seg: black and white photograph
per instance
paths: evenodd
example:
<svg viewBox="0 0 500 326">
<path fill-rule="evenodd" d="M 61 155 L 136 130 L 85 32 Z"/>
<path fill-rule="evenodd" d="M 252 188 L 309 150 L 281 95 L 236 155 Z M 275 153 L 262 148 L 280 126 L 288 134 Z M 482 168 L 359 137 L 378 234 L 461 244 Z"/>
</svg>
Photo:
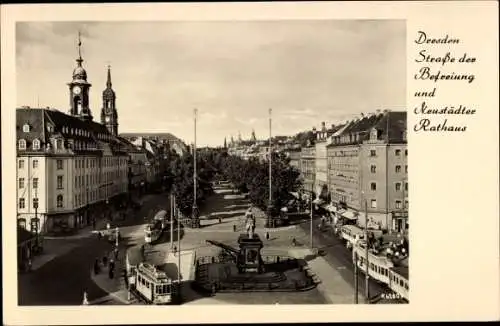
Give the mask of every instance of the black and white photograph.
<svg viewBox="0 0 500 326">
<path fill-rule="evenodd" d="M 333 304 L 407 304 L 409 300 L 409 197 L 406 89 L 406 20 L 333 20 L 207 21 L 129 21 L 17 22 L 15 28 L 16 81 L 16 174 L 18 306 L 138 305 Z"/>
</svg>

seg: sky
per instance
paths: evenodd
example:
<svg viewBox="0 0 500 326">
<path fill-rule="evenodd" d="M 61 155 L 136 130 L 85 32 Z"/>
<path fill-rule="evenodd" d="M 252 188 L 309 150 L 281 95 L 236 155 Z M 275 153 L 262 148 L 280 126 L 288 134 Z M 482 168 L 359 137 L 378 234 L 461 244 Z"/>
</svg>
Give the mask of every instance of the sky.
<svg viewBox="0 0 500 326">
<path fill-rule="evenodd" d="M 313 20 L 277 21 L 167 22 L 24 22 L 16 24 L 16 64 L 17 106 L 52 107 L 67 113 L 69 106 L 69 90 L 67 84 L 71 79 L 77 56 L 77 34 L 81 32 L 83 64 L 91 84 L 90 105 L 94 118 L 99 122 L 102 105 L 102 92 L 105 88 L 107 65 L 111 65 L 113 88 L 116 93 L 120 132 L 169 132 L 189 143 L 194 139 L 193 109 L 198 108 L 197 131 L 197 143 L 201 146 L 217 146 L 241 133 L 242 139 L 248 139 L 253 129 L 258 139 L 269 136 L 269 108 L 272 108 L 272 135 L 291 135 L 320 126 L 323 121 L 328 125 L 340 123 L 377 110 L 406 110 L 406 23 L 399 20 Z"/>
</svg>

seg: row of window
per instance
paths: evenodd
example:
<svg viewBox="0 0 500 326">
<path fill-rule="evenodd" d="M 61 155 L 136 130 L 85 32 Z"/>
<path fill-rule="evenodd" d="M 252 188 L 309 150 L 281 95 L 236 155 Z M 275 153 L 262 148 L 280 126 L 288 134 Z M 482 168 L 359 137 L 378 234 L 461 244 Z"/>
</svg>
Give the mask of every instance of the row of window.
<svg viewBox="0 0 500 326">
<path fill-rule="evenodd" d="M 24 169 L 25 163 L 26 162 L 22 159 L 20 159 L 18 163 L 18 168 L 20 169 Z M 32 159 L 32 165 L 33 169 L 34 169 L 38 168 L 39 164 L 38 160 L 34 159 L 33 161 Z"/>
<path fill-rule="evenodd" d="M 370 149 L 370 155 L 371 157 L 375 157 L 377 156 L 377 152 L 376 149 L 372 149 L 371 151 Z M 401 149 L 395 149 L 394 154 L 396 156 L 401 156 Z M 408 151 L 406 148 L 404 151 L 404 155 L 407 156 L 408 156 Z"/>
<path fill-rule="evenodd" d="M 57 208 L 63 208 L 64 200 L 63 195 L 59 194 L 56 199 L 57 203 L 56 202 Z M 19 198 L 19 204 L 18 202 L 19 209 L 24 209 L 25 207 L 25 198 Z M 33 198 L 33 208 L 37 208 L 38 200 L 36 197 L 34 200 Z"/>
<path fill-rule="evenodd" d="M 376 273 L 390 278 L 393 283 L 399 284 L 400 287 L 404 287 L 407 291 L 409 289 L 407 281 L 402 279 L 402 278 L 397 277 L 394 273 L 390 273 L 389 269 L 384 268 L 374 264 L 373 263 L 369 263 L 369 269 Z M 360 266 L 362 267 L 364 263 L 364 257 L 359 257 L 360 261 Z"/>
<path fill-rule="evenodd" d="M 39 150 L 41 146 L 41 144 L 40 140 L 36 139 L 34 139 L 32 143 L 32 149 L 35 150 Z M 26 150 L 27 146 L 26 140 L 22 139 L 20 139 L 18 143 L 18 148 L 21 150 Z"/>
<path fill-rule="evenodd" d="M 372 191 L 376 191 L 377 189 L 377 183 L 375 182 L 371 182 L 370 185 L 370 187 Z M 397 191 L 401 191 L 401 189 L 402 183 L 398 182 L 396 183 L 395 184 L 395 190 Z M 408 191 L 408 182 L 407 182 L 403 184 L 405 184 L 405 191 Z"/>
<path fill-rule="evenodd" d="M 347 203 L 348 202 L 352 202 L 358 199 L 353 196 L 339 195 L 341 194 L 335 193 L 331 196 L 341 202 Z M 370 202 L 370 207 L 374 209 L 378 208 L 377 207 L 377 200 L 375 199 L 371 199 Z M 403 204 L 401 200 L 396 200 L 395 203 L 395 208 L 397 209 L 401 209 L 403 208 L 402 204 Z M 408 200 L 405 200 L 405 206 L 403 207 L 408 208 L 409 204 Z"/>
</svg>

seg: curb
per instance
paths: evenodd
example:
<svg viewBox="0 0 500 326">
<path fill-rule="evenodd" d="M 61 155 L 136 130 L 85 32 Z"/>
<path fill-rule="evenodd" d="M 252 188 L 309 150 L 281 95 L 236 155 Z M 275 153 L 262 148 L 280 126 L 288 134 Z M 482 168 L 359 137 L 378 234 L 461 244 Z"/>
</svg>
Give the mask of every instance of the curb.
<svg viewBox="0 0 500 326">
<path fill-rule="evenodd" d="M 88 233 L 90 234 L 84 234 L 69 236 L 45 236 L 42 238 L 49 240 L 59 240 L 57 239 L 64 240 L 75 240 L 88 238 L 92 236 L 92 233 Z"/>
<path fill-rule="evenodd" d="M 92 282 L 96 285 L 107 294 L 107 297 L 109 297 L 124 304 L 125 305 L 130 305 L 131 303 L 127 300 L 121 298 L 117 293 L 126 293 L 126 290 L 121 289 L 117 291 L 113 292 L 110 292 L 101 285 L 100 282 L 96 281 L 95 275 L 93 271 L 93 269 L 90 270 L 91 278 Z M 91 302 L 95 302 L 102 299 L 103 298 L 100 298 L 96 299 L 91 301 Z"/>
</svg>

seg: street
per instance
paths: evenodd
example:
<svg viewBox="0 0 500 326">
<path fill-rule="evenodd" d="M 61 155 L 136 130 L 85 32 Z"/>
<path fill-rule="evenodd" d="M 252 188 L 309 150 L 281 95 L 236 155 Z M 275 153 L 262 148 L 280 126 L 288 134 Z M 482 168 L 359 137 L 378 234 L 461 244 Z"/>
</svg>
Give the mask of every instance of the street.
<svg viewBox="0 0 500 326">
<path fill-rule="evenodd" d="M 52 241 L 61 246 L 74 245 L 75 248 L 58 256 L 32 272 L 18 274 L 18 305 L 77 305 L 82 304 L 83 292 L 87 292 L 89 302 L 107 295 L 91 279 L 91 268 L 96 258 L 100 258 L 112 249 L 112 245 L 105 240 L 98 240 L 96 236 L 74 240 L 57 239 L 44 241 Z M 123 221 L 115 220 L 110 223 L 112 227 L 142 226 L 145 222 L 145 217 L 152 218 L 159 209 L 169 210 L 168 194 L 147 195 L 143 197 L 143 207 L 138 211 L 134 211 L 133 215 L 129 216 Z M 119 246 L 126 246 L 124 242 Z"/>
<path fill-rule="evenodd" d="M 313 246 L 324 251 L 325 255 L 324 258 L 333 268 L 337 269 L 342 278 L 354 288 L 354 265 L 352 259 L 352 252 L 348 249 L 346 247 L 342 239 L 335 236 L 331 230 L 322 231 L 317 228 L 318 220 L 313 221 Z M 369 283 L 370 297 L 372 298 L 388 291 L 384 286 L 372 280 Z M 358 278 L 359 291 L 365 294 L 365 274 L 359 271 Z M 308 234 L 310 234 L 310 219 L 300 224 L 300 227 Z M 359 296 L 359 303 L 364 302 L 364 298 Z"/>
</svg>

